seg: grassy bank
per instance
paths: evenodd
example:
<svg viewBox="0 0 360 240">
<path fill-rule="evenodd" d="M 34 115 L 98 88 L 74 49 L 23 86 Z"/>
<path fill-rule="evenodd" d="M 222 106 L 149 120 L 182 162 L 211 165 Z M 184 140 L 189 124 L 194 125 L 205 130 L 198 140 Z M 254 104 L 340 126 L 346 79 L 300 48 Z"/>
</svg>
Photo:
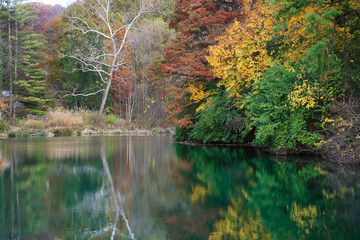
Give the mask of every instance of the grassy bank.
<svg viewBox="0 0 360 240">
<path fill-rule="evenodd" d="M 4 123 L 1 136 L 13 138 L 18 137 L 45 136 L 49 137 L 54 136 L 68 136 L 105 135 L 118 135 L 127 134 L 143 135 L 166 134 L 171 134 L 174 130 L 168 125 L 162 125 L 144 120 L 139 120 L 131 122 L 127 122 L 115 115 L 111 114 L 102 116 L 101 121 L 96 124 L 97 112 L 88 110 L 77 109 L 77 110 L 58 109 L 56 110 L 48 110 L 44 116 L 38 116 L 28 115 L 27 118 L 21 119 L 17 119 L 12 125 Z"/>
</svg>

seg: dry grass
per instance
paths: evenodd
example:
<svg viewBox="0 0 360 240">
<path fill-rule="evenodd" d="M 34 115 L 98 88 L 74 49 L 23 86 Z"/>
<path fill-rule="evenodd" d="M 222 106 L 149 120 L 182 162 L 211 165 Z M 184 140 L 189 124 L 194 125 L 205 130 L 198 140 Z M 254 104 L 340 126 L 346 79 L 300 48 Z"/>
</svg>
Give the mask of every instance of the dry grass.
<svg viewBox="0 0 360 240">
<path fill-rule="evenodd" d="M 97 116 L 98 112 L 88 110 L 80 109 L 78 110 L 73 111 L 73 114 L 76 116 L 81 116 L 85 124 L 85 125 L 89 126 L 93 126 L 95 123 Z"/>
<path fill-rule="evenodd" d="M 61 108 L 53 110 L 48 110 L 45 116 L 38 116 L 28 115 L 27 119 L 20 119 L 17 123 L 17 129 L 11 130 L 14 132 L 32 132 L 40 130 L 46 132 L 54 133 L 61 130 L 69 130 L 75 132 L 81 131 L 85 129 L 96 130 L 126 130 L 147 129 L 153 131 L 154 127 L 147 121 L 143 120 L 139 120 L 129 123 L 115 115 L 112 114 L 104 115 L 100 121 L 100 125 L 95 125 L 97 117 L 97 112 L 88 110 L 79 109 L 71 110 Z"/>
<path fill-rule="evenodd" d="M 41 120 L 32 119 L 28 119 L 24 124 L 24 127 L 30 129 L 44 129 L 45 127 L 45 122 Z"/>
<path fill-rule="evenodd" d="M 51 127 L 64 127 L 81 128 L 85 126 L 85 121 L 83 116 L 77 111 L 61 109 L 56 109 L 58 110 L 51 110 L 46 112 L 45 119 L 46 125 L 50 126 Z"/>
</svg>

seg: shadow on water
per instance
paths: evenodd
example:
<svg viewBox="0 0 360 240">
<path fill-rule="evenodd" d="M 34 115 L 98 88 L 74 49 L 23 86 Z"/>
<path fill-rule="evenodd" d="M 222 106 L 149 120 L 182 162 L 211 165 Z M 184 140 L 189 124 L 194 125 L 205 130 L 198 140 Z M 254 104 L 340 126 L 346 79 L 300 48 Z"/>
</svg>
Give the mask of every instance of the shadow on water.
<svg viewBox="0 0 360 240">
<path fill-rule="evenodd" d="M 360 235 L 358 227 L 360 223 L 360 182 L 359 169 L 320 164 L 312 156 L 297 158 L 288 155 L 287 159 L 248 148 L 189 146 L 173 143 L 170 136 L 153 137 L 79 137 L 19 139 L 0 140 L 0 239 L 192 239 L 358 239 Z"/>
</svg>

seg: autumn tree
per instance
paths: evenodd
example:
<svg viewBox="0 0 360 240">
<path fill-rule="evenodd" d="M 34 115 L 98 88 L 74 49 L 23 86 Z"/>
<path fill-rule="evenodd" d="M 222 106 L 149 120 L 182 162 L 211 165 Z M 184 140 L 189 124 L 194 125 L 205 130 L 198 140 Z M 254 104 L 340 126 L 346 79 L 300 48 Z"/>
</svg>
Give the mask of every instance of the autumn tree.
<svg viewBox="0 0 360 240">
<path fill-rule="evenodd" d="M 275 6 L 270 8 L 262 1 L 257 1 L 254 6 L 252 1 L 245 0 L 243 5 L 246 15 L 242 21 L 237 20 L 227 29 L 226 34 L 218 39 L 218 45 L 210 47 L 210 55 L 207 59 L 212 67 L 212 71 L 220 80 L 219 85 L 223 85 L 230 92 L 232 96 L 240 97 L 243 90 L 250 87 L 252 83 L 260 78 L 262 74 L 267 68 L 270 62 L 270 54 L 268 53 L 267 44 L 273 38 L 274 34 L 272 29 L 274 25 L 274 20 L 273 15 L 276 10 Z"/>
<path fill-rule="evenodd" d="M 45 26 L 44 35 L 46 36 L 47 44 L 47 52 L 48 58 L 44 65 L 47 72 L 46 80 L 48 85 L 49 85 L 52 93 L 56 98 L 57 104 L 66 107 L 70 107 L 83 108 L 87 107 L 91 109 L 97 106 L 101 103 L 101 96 L 92 93 L 100 90 L 99 84 L 99 76 L 92 72 L 74 71 L 74 69 L 80 69 L 81 67 L 80 63 L 75 59 L 65 56 L 64 53 L 74 51 L 76 50 L 78 46 L 87 45 L 102 48 L 102 44 L 89 34 L 84 36 L 78 32 L 69 32 L 68 29 L 70 28 L 69 24 L 63 16 L 59 15 L 52 20 Z M 77 6 L 72 5 L 67 9 L 70 11 Z"/>
<path fill-rule="evenodd" d="M 96 0 L 94 1 L 86 1 L 82 3 L 72 12 L 66 12 L 65 15 L 69 22 L 71 23 L 72 29 L 86 35 L 92 35 L 104 46 L 100 49 L 92 45 L 84 45 L 67 56 L 80 62 L 82 72 L 93 72 L 99 75 L 103 88 L 99 91 L 103 93 L 102 100 L 98 115 L 99 118 L 103 113 L 110 89 L 115 71 L 120 67 L 125 64 L 123 57 L 125 53 L 125 48 L 128 35 L 130 30 L 134 25 L 143 13 L 150 11 L 151 3 L 146 2 L 142 2 L 140 8 L 137 13 L 128 23 L 124 22 L 120 15 L 112 11 L 112 3 L 109 1 Z"/>
<path fill-rule="evenodd" d="M 55 18 L 62 14 L 65 9 L 65 8 L 60 5 L 56 4 L 56 5 L 45 4 L 40 2 L 30 2 L 26 4 L 28 5 L 34 10 L 37 15 L 37 19 L 33 21 L 33 24 L 34 28 L 37 32 L 41 32 L 45 31 L 48 27 L 48 25 L 47 24 Z"/>
<path fill-rule="evenodd" d="M 236 101 L 232 106 L 242 124 L 241 128 L 245 128 L 241 135 L 254 134 L 253 144 L 275 148 L 290 149 L 294 151 L 320 151 L 338 161 L 358 162 L 356 146 L 358 142 L 359 128 L 357 127 L 360 117 L 357 102 L 359 95 L 358 72 L 358 45 L 355 40 L 359 35 L 359 25 L 354 23 L 359 20 L 359 6 L 357 1 L 297 1 L 243 1 L 244 18 L 231 25 L 215 46 L 210 47 L 210 55 L 207 59 L 212 67 L 212 72 L 220 79 L 218 85 L 224 87 L 228 92 L 228 96 Z M 206 101 L 205 108 L 198 108 L 199 112 L 196 124 L 190 135 L 203 140 L 200 133 L 204 132 L 211 137 L 210 127 L 204 130 L 204 121 L 212 114 L 211 109 L 215 106 L 218 93 L 194 86 L 191 97 L 200 102 L 210 98 L 214 101 Z M 223 124 L 217 128 L 226 129 L 226 125 Z"/>
<path fill-rule="evenodd" d="M 208 54 L 208 47 L 214 44 L 217 37 L 223 33 L 227 25 L 231 23 L 235 18 L 241 18 L 241 2 L 237 0 L 229 1 L 213 0 L 215 1 L 195 0 L 189 1 L 177 0 L 174 14 L 169 25 L 178 32 L 176 38 L 165 50 L 164 57 L 166 61 L 161 65 L 164 71 L 177 77 L 170 89 L 172 99 L 168 106 L 168 109 L 170 114 L 169 119 L 181 126 L 189 126 L 193 124 L 192 119 L 196 108 L 200 104 L 195 100 L 190 99 L 189 91 L 190 83 L 197 89 L 206 89 L 215 77 L 211 70 L 206 58 Z"/>
<path fill-rule="evenodd" d="M 132 96 L 134 117 L 146 119 L 153 124 L 161 124 L 165 122 L 165 115 L 164 108 L 166 101 L 164 94 L 168 79 L 168 78 L 161 75 L 164 73 L 156 71 L 154 67 L 157 67 L 158 63 L 162 60 L 161 56 L 164 52 L 164 48 L 168 42 L 174 37 L 174 31 L 170 30 L 164 18 L 157 16 L 149 16 L 139 22 L 138 27 L 129 36 L 130 42 L 129 46 L 131 50 L 131 72 L 132 70 L 134 80 L 132 86 L 133 98 Z"/>
<path fill-rule="evenodd" d="M 134 75 L 133 71 L 130 69 L 131 65 L 131 57 L 132 53 L 131 51 L 127 46 L 126 52 L 127 54 L 123 57 L 126 61 L 126 65 L 120 67 L 118 70 L 114 71 L 114 76 L 112 80 L 113 81 L 111 90 L 112 96 L 111 101 L 112 99 L 111 111 L 116 114 L 125 117 L 127 122 L 131 122 L 132 118 L 133 108 L 133 102 L 134 92 L 133 88 L 134 80 L 133 82 Z"/>
</svg>

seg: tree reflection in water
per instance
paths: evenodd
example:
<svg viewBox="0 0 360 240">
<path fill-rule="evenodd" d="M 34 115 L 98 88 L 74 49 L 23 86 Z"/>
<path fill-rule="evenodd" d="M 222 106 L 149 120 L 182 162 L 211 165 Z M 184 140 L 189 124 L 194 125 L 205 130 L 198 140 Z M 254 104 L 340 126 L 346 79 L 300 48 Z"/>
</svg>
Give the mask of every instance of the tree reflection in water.
<svg viewBox="0 0 360 240">
<path fill-rule="evenodd" d="M 313 162 L 308 162 L 306 156 L 301 158 L 292 156 L 282 157 L 266 154 L 250 149 L 241 149 L 222 147 L 206 147 L 177 145 L 177 152 L 179 159 L 179 163 L 186 161 L 192 163 L 194 172 L 190 175 L 197 178 L 192 180 L 191 197 L 192 202 L 204 201 L 208 206 L 211 202 L 222 201 L 226 207 L 221 211 L 221 216 L 214 224 L 209 239 L 348 239 L 357 239 L 360 235 L 359 229 L 353 227 L 360 224 L 360 206 L 359 202 L 360 194 L 359 168 L 347 168 L 330 165 L 320 165 Z M 287 157 L 291 162 L 283 161 Z"/>
<path fill-rule="evenodd" d="M 0 140 L 0 239 L 165 239 L 357 239 L 360 233 L 357 227 L 360 223 L 360 180 L 359 169 L 331 166 L 321 166 L 317 164 L 304 162 L 307 158 L 296 159 L 289 155 L 286 160 L 251 149 L 242 148 L 189 146 L 171 143 L 171 136 L 155 137 L 76 137 Z"/>
<path fill-rule="evenodd" d="M 110 184 L 111 191 L 113 200 L 115 205 L 116 213 L 115 221 L 113 225 L 113 229 L 111 237 L 111 239 L 114 239 L 116 233 L 121 233 L 121 231 L 117 226 L 118 221 L 120 216 L 121 216 L 123 221 L 124 221 L 129 234 L 130 239 L 134 239 L 134 235 L 129 225 L 129 222 L 126 217 L 122 208 L 122 197 L 120 192 L 115 190 L 114 184 L 112 178 L 109 168 L 106 156 L 104 144 L 102 140 L 101 145 L 100 154 L 102 162 L 104 167 L 105 173 Z M 131 144 L 128 136 L 127 141 L 128 139 L 128 145 L 127 143 L 128 149 L 128 156 L 127 161 L 132 161 L 132 152 L 132 148 L 129 147 L 133 145 Z"/>
</svg>

